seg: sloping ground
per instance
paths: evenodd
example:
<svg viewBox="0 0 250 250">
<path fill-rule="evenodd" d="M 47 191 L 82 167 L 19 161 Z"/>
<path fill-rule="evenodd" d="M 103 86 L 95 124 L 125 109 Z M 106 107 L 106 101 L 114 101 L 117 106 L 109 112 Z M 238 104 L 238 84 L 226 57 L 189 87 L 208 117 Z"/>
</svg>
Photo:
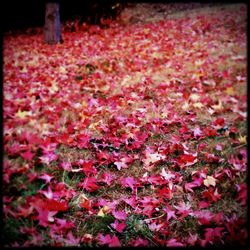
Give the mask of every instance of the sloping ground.
<svg viewBox="0 0 250 250">
<path fill-rule="evenodd" d="M 180 11 L 164 16 L 155 8 L 158 14 L 142 12 L 148 18 L 143 21 L 131 20 L 125 9 L 120 20 L 109 23 L 109 28 L 102 29 L 97 26 L 85 26 L 77 32 L 63 34 L 64 43 L 53 46 L 44 45 L 41 35 L 28 35 L 6 36 L 4 40 L 4 115 L 3 203 L 4 217 L 4 246 L 202 246 L 245 245 L 247 237 L 246 217 L 247 199 L 246 173 L 247 169 L 246 100 L 246 5 L 236 4 Z M 137 7 L 129 11 L 138 11 Z"/>
</svg>

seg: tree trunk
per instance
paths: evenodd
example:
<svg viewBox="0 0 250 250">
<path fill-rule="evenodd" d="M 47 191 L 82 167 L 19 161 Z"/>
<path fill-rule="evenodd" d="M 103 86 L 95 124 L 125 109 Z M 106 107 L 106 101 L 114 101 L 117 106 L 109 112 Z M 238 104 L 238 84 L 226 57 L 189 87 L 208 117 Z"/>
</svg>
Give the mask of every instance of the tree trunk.
<svg viewBox="0 0 250 250">
<path fill-rule="evenodd" d="M 61 31 L 60 22 L 59 3 L 57 2 L 50 2 L 46 3 L 45 19 L 44 36 L 45 42 L 49 44 L 55 44 L 61 42 Z"/>
</svg>

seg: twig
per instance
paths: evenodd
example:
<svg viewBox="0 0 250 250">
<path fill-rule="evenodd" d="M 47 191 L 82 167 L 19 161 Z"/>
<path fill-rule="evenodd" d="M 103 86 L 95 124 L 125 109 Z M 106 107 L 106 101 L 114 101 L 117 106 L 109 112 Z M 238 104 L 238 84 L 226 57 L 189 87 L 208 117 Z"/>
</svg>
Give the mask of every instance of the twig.
<svg viewBox="0 0 250 250">
<path fill-rule="evenodd" d="M 160 246 L 154 242 L 151 238 L 145 235 L 144 236 L 156 246 Z"/>
<path fill-rule="evenodd" d="M 144 221 L 148 221 L 160 218 L 164 216 L 166 214 L 162 214 L 162 215 L 156 217 L 145 219 L 144 220 Z"/>
<path fill-rule="evenodd" d="M 247 146 L 246 142 L 245 144 L 242 144 L 235 147 L 232 148 L 234 149 L 238 149 L 242 147 Z"/>
<path fill-rule="evenodd" d="M 66 171 L 64 170 L 63 174 L 62 181 L 66 186 L 72 189 L 74 188 L 72 187 L 65 182 L 65 177 Z"/>
</svg>

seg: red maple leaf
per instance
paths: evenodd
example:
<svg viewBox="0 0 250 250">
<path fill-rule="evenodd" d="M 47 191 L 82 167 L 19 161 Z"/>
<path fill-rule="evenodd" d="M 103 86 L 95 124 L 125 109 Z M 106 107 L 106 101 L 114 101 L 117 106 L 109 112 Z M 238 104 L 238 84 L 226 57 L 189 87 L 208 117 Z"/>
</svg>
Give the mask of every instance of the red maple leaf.
<svg viewBox="0 0 250 250">
<path fill-rule="evenodd" d="M 166 187 L 165 185 L 162 189 L 158 189 L 157 191 L 157 195 L 161 197 L 166 197 L 164 198 L 171 199 L 173 196 L 173 194 L 171 189 Z"/>
<path fill-rule="evenodd" d="M 114 223 L 111 223 L 111 225 L 117 232 L 122 233 L 124 229 L 125 229 L 127 225 L 126 224 L 122 222 L 123 223 L 119 223 L 118 219 L 117 221 L 116 219 Z"/>
<path fill-rule="evenodd" d="M 198 210 L 200 211 L 196 211 L 195 210 L 194 215 L 198 220 L 198 222 L 202 225 L 210 225 L 212 221 L 212 219 L 214 215 L 208 210 Z"/>
<path fill-rule="evenodd" d="M 199 201 L 199 206 L 198 204 L 199 208 L 200 209 L 206 208 L 210 206 L 210 203 L 205 201 Z"/>
<path fill-rule="evenodd" d="M 20 154 L 23 158 L 24 159 L 30 161 L 33 159 L 34 155 L 34 153 L 32 153 L 29 149 L 28 151 L 24 151 L 26 152 Z"/>
<path fill-rule="evenodd" d="M 220 212 L 214 215 L 212 220 L 214 221 L 216 225 L 220 225 L 224 224 L 224 219 L 225 217 L 223 212 Z"/>
<path fill-rule="evenodd" d="M 77 146 L 78 148 L 83 149 L 83 148 L 85 149 L 89 147 L 89 143 L 90 139 L 91 136 L 88 134 L 80 134 L 77 139 Z"/>
<path fill-rule="evenodd" d="M 195 154 L 185 154 L 181 155 L 177 160 L 176 158 L 176 161 L 179 165 L 181 168 L 188 166 L 190 166 L 194 164 L 198 161 L 197 158 L 197 153 Z"/>
<path fill-rule="evenodd" d="M 53 200 L 46 200 L 46 202 L 44 208 L 49 210 L 52 211 L 67 211 L 69 207 L 68 206 L 67 202 L 65 201 L 59 201 L 55 200 L 51 199 Z"/>
<path fill-rule="evenodd" d="M 147 217 L 152 217 L 153 212 L 154 214 L 155 209 L 155 205 L 147 204 L 149 205 L 145 205 L 142 211 L 142 214 L 149 216 Z"/>
<path fill-rule="evenodd" d="M 82 164 L 81 165 L 86 176 L 90 176 L 91 174 L 95 175 L 97 172 L 96 168 L 93 166 L 93 162 L 91 161 L 83 161 L 78 163 Z"/>
<path fill-rule="evenodd" d="M 147 182 L 151 184 L 158 185 L 166 184 L 167 182 L 167 180 L 162 178 L 161 176 L 148 176 L 150 177 L 146 177 Z"/>
<path fill-rule="evenodd" d="M 246 183 L 242 183 L 240 184 L 236 184 L 237 189 L 238 193 L 238 195 L 236 199 L 236 200 L 241 202 L 239 203 L 244 206 L 247 204 L 247 187 Z"/>
<path fill-rule="evenodd" d="M 81 205 L 79 206 L 89 211 L 93 210 L 92 209 L 92 204 L 91 200 L 87 199 L 82 199 L 82 200 L 79 205 Z"/>
<path fill-rule="evenodd" d="M 19 206 L 18 209 L 19 213 L 18 211 L 18 216 L 24 217 L 25 218 L 29 216 L 29 215 L 33 213 L 33 209 L 34 209 L 32 206 L 26 207 Z"/>
<path fill-rule="evenodd" d="M 133 208 L 135 208 L 137 204 L 136 199 L 136 198 L 137 197 L 133 196 L 129 198 L 123 198 L 124 201 Z"/>
<path fill-rule="evenodd" d="M 225 119 L 223 118 L 218 118 L 212 123 L 215 125 L 223 126 L 225 123 Z"/>
<path fill-rule="evenodd" d="M 55 221 L 57 225 L 57 231 L 58 229 L 63 230 L 61 229 L 66 230 L 70 229 L 75 228 L 75 226 L 73 222 L 65 220 L 66 219 L 56 218 L 55 217 Z"/>
<path fill-rule="evenodd" d="M 107 184 L 109 186 L 111 185 L 114 179 L 114 177 L 111 173 L 107 172 L 103 173 L 100 177 L 100 181 L 99 179 L 98 182 L 102 182 Z"/>
<path fill-rule="evenodd" d="M 220 199 L 221 199 L 221 194 L 219 194 L 217 189 L 217 187 L 214 191 L 213 188 L 210 187 L 209 189 L 202 192 L 202 197 L 207 199 L 207 200 L 211 202 L 215 202 Z"/>
<path fill-rule="evenodd" d="M 180 162 L 184 163 L 189 162 L 193 162 L 194 161 L 196 157 L 192 155 L 186 154 L 182 155 L 180 157 Z"/>
<path fill-rule="evenodd" d="M 177 214 L 178 214 L 182 215 L 178 218 L 181 220 L 185 217 L 189 215 L 191 212 L 191 204 L 187 203 L 185 203 L 182 201 L 181 200 L 178 204 L 180 205 L 176 206 L 174 204 L 174 208 L 178 209 L 177 210 Z"/>
<path fill-rule="evenodd" d="M 54 222 L 54 218 L 52 217 L 59 211 L 49 211 L 49 210 L 37 207 L 34 208 L 37 210 L 38 214 L 37 218 L 39 221 L 39 225 L 46 227 L 47 227 L 50 222 Z"/>
<path fill-rule="evenodd" d="M 85 180 L 77 185 L 78 187 L 82 187 L 84 189 L 89 192 L 93 192 L 97 190 L 100 187 L 96 184 L 97 182 L 97 181 L 95 177 L 87 177 L 83 179 Z"/>
<path fill-rule="evenodd" d="M 139 237 L 137 237 L 137 238 L 130 241 L 129 244 L 130 245 L 133 247 L 144 247 L 148 246 L 148 241 Z"/>
<path fill-rule="evenodd" d="M 111 236 L 109 234 L 105 235 L 101 234 L 98 234 L 98 238 L 99 244 L 104 245 L 108 245 L 110 247 L 120 247 L 121 245 L 119 240 L 115 235 Z"/>
<path fill-rule="evenodd" d="M 207 135 L 205 136 L 212 137 L 217 135 L 217 131 L 216 130 L 212 128 L 207 127 L 205 128 L 204 128 L 203 132 Z"/>
<path fill-rule="evenodd" d="M 213 228 L 205 228 L 205 238 L 202 243 L 204 246 L 208 244 L 206 243 L 209 243 L 213 245 L 216 241 L 217 242 L 221 241 L 222 236 L 222 232 L 224 229 L 224 227 L 217 227 Z"/>
</svg>

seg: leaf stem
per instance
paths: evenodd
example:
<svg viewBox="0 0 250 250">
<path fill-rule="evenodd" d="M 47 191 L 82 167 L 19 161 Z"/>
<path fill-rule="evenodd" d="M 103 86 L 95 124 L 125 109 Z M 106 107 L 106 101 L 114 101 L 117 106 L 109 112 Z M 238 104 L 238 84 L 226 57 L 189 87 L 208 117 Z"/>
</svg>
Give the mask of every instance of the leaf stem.
<svg viewBox="0 0 250 250">
<path fill-rule="evenodd" d="M 166 214 L 162 214 L 162 215 L 156 217 L 145 219 L 144 220 L 144 221 L 148 221 L 157 219 L 162 217 Z"/>
</svg>

